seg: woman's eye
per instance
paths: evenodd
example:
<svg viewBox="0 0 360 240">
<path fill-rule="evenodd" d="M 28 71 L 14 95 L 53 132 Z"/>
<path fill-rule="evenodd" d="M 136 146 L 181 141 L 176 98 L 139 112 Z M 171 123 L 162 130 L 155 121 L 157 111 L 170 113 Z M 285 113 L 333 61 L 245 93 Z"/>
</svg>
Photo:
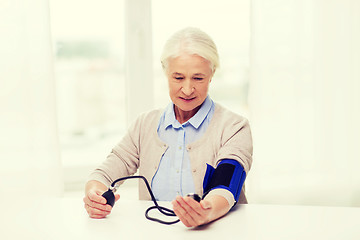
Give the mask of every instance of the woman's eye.
<svg viewBox="0 0 360 240">
<path fill-rule="evenodd" d="M 204 78 L 195 77 L 194 79 L 198 81 L 204 80 L 202 79 Z"/>
<path fill-rule="evenodd" d="M 176 80 L 182 80 L 184 78 L 182 77 L 175 77 Z"/>
</svg>

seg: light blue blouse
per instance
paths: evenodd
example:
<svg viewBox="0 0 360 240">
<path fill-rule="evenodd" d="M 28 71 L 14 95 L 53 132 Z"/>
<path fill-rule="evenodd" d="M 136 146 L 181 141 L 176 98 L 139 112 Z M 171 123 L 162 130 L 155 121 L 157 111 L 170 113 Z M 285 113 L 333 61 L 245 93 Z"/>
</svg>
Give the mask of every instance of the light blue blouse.
<svg viewBox="0 0 360 240">
<path fill-rule="evenodd" d="M 199 110 L 194 116 L 185 123 L 181 124 L 175 119 L 174 107 L 173 103 L 168 105 L 160 119 L 157 131 L 160 139 L 168 145 L 168 147 L 161 159 L 158 169 L 152 180 L 151 187 L 156 199 L 164 201 L 172 201 L 178 195 L 185 195 L 189 193 L 194 193 L 195 189 L 192 174 L 189 157 L 186 148 L 187 144 L 194 142 L 200 138 L 205 132 L 214 113 L 215 104 L 208 95 Z"/>
</svg>

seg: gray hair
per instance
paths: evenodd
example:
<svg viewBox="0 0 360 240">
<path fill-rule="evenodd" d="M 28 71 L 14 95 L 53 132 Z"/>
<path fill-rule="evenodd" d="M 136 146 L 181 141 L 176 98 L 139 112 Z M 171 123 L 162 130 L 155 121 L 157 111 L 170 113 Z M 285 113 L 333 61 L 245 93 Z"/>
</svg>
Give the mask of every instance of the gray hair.
<svg viewBox="0 0 360 240">
<path fill-rule="evenodd" d="M 168 64 L 169 59 L 177 57 L 184 53 L 189 54 L 194 54 L 202 57 L 210 62 L 210 67 L 214 73 L 219 66 L 219 58 L 216 45 L 210 37 L 209 35 L 197 28 L 189 27 L 177 32 L 171 36 L 165 44 L 161 57 L 161 61 L 162 65 L 164 71 L 167 72 Z"/>
</svg>

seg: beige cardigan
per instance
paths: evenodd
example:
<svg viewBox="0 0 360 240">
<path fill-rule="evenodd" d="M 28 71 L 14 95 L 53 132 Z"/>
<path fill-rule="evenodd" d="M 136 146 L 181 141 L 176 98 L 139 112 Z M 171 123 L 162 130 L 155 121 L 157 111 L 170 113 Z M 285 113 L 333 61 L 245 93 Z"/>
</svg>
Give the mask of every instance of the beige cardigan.
<svg viewBox="0 0 360 240">
<path fill-rule="evenodd" d="M 247 175 L 251 167 L 253 150 L 251 133 L 249 124 L 246 118 L 229 111 L 220 105 L 216 103 L 214 114 L 206 131 L 200 139 L 186 146 L 189 155 L 196 193 L 203 195 L 203 180 L 206 170 L 206 162 L 215 167 L 220 160 L 225 159 L 233 159 L 238 161 L 244 168 Z M 158 123 L 164 110 L 154 110 L 143 114 L 132 124 L 127 133 L 123 138 L 112 150 L 105 161 L 90 175 L 89 180 L 97 180 L 108 186 L 116 179 L 122 177 L 132 175 L 139 169 L 139 174 L 145 177 L 150 184 L 158 168 L 161 158 L 168 146 L 159 139 L 157 132 Z M 150 200 L 151 198 L 143 181 L 139 181 L 139 198 L 142 200 Z M 243 187 L 238 203 L 247 203 Z M 230 203 L 230 199 L 233 198 L 230 192 L 226 193 L 221 193 Z"/>
</svg>

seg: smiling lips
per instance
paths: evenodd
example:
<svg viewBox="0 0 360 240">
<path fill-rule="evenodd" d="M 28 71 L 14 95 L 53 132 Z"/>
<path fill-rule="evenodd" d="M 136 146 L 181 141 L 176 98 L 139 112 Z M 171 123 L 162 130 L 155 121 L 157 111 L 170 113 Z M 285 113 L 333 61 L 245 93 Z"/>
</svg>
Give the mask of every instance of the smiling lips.
<svg viewBox="0 0 360 240">
<path fill-rule="evenodd" d="M 180 99 L 186 102 L 189 102 L 195 99 L 195 97 L 189 98 L 178 97 L 180 98 Z"/>
</svg>

